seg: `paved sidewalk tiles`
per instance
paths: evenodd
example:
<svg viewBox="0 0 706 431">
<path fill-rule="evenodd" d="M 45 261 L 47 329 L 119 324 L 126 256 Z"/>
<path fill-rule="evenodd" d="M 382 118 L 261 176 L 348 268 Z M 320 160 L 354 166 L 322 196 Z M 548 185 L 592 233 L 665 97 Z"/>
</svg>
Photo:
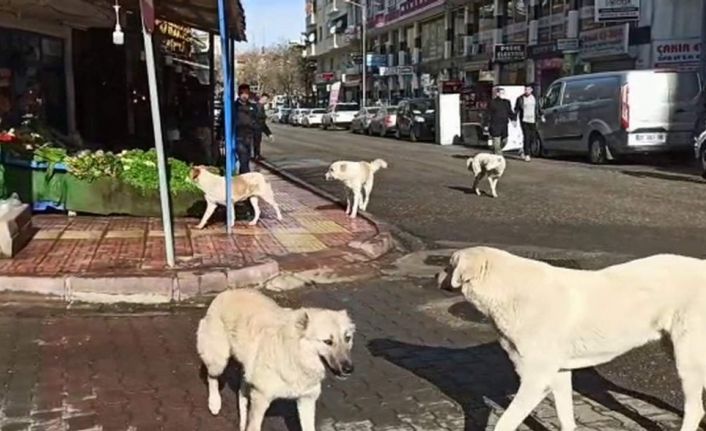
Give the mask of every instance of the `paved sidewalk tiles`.
<svg viewBox="0 0 706 431">
<path fill-rule="evenodd" d="M 195 230 L 198 219 L 180 219 L 175 221 L 175 245 L 179 269 L 200 269 L 212 267 L 238 268 L 268 258 L 278 258 L 293 254 L 312 254 L 329 252 L 345 246 L 350 242 L 370 239 L 378 233 L 376 225 L 362 218 L 350 220 L 341 208 L 318 196 L 270 173 L 264 172 L 271 182 L 283 214 L 283 221 L 277 221 L 271 207 L 261 203 L 262 215 L 258 226 L 249 226 L 246 220 L 238 220 L 233 237 L 226 234 L 223 218 L 214 217 L 205 230 Z M 128 217 L 69 217 L 58 215 L 41 215 L 33 217 L 33 224 L 38 230 L 33 240 L 14 259 L 0 260 L 0 276 L 43 276 L 74 275 L 146 274 L 165 270 L 164 236 L 160 218 Z M 325 259 L 319 263 L 323 266 L 327 263 Z"/>
</svg>

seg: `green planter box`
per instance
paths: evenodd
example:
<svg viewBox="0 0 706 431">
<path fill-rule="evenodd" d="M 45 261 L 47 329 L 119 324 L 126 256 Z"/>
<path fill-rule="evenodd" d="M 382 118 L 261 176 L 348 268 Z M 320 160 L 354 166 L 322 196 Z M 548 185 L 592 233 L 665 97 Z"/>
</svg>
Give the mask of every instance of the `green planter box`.
<svg viewBox="0 0 706 431">
<path fill-rule="evenodd" d="M 71 211 L 100 215 L 158 216 L 162 213 L 158 191 L 143 193 L 133 187 L 111 178 L 102 179 L 91 182 L 80 180 L 65 172 L 57 170 L 48 178 L 45 169 L 29 166 L 19 166 L 12 164 L 0 164 L 0 192 L 4 198 L 14 192 L 18 193 L 22 201 L 27 203 L 52 202 L 52 206 Z M 172 194 L 172 212 L 174 217 L 200 216 L 204 210 L 203 194 L 197 191 Z"/>
</svg>

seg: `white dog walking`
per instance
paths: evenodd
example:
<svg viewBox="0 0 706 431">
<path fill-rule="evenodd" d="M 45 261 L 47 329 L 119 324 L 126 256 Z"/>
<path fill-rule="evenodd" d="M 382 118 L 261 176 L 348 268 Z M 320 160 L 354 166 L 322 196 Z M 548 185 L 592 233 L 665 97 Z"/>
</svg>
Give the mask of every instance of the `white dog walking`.
<svg viewBox="0 0 706 431">
<path fill-rule="evenodd" d="M 281 212 L 275 198 L 271 185 L 263 174 L 256 172 L 252 172 L 235 176 L 232 181 L 232 188 L 233 204 L 248 199 L 254 208 L 254 219 L 248 224 L 255 225 L 260 217 L 259 197 L 274 208 L 278 221 L 282 218 Z M 218 205 L 226 206 L 226 182 L 224 177 L 212 173 L 204 166 L 194 166 L 191 171 L 190 178 L 204 193 L 207 207 L 200 222 L 196 229 L 203 229 L 213 214 Z"/>
<path fill-rule="evenodd" d="M 254 290 L 240 289 L 225 291 L 217 296 L 209 307 L 206 316 L 200 321 L 197 333 L 197 350 L 208 371 L 209 409 L 214 416 L 220 412 L 222 402 L 217 379 L 223 372 L 231 355 L 242 365 L 243 374 L 239 394 L 240 431 L 259 431 L 266 412 L 271 402 L 277 399 L 295 399 L 297 403 L 302 431 L 315 431 L 315 407 L 327 369 L 338 377 L 345 378 L 353 372 L 351 353 L 355 328 L 346 311 L 335 311 L 315 308 L 291 309 L 279 307 L 273 300 Z"/>
<path fill-rule="evenodd" d="M 484 247 L 475 247 L 456 252 L 452 257 L 447 275 L 453 287 L 460 287 L 465 297 L 492 320 L 500 334 L 500 343 L 514 364 L 521 381 L 517 394 L 496 425 L 495 431 L 510 431 L 516 429 L 550 391 L 554 396 L 557 414 L 563 431 L 575 430 L 576 425 L 573 413 L 571 370 L 603 364 L 634 348 L 667 335 L 671 338 L 685 399 L 682 431 L 696 431 L 704 414 L 702 395 L 706 381 L 706 260 L 672 255 L 659 255 L 595 271 L 584 271 L 554 267 L 544 263 L 515 256 L 500 250 Z"/>
<path fill-rule="evenodd" d="M 473 172 L 474 176 L 473 191 L 479 196 L 481 193 L 478 187 L 481 180 L 487 175 L 493 197 L 497 197 L 497 185 L 499 180 L 504 174 L 506 167 L 506 160 L 502 155 L 498 155 L 487 153 L 480 153 L 475 156 L 467 159 L 467 168 Z"/>
<path fill-rule="evenodd" d="M 381 159 L 377 159 L 371 162 L 366 162 L 338 161 L 331 164 L 325 176 L 326 180 L 337 180 L 342 182 L 346 189 L 346 195 L 347 205 L 346 214 L 353 218 L 357 217 L 358 209 L 365 211 L 369 203 L 374 183 L 374 174 L 381 169 L 388 168 L 387 162 Z"/>
</svg>

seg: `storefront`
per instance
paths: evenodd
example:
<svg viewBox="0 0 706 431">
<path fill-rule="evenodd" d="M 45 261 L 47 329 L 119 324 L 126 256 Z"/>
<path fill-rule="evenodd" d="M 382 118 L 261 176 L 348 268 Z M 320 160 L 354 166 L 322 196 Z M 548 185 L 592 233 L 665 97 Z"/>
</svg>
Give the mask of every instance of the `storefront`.
<svg viewBox="0 0 706 431">
<path fill-rule="evenodd" d="M 331 86 L 336 80 L 337 72 L 323 72 L 315 75 L 314 81 L 315 87 L 315 94 L 317 102 L 317 106 L 322 107 L 328 107 Z"/>
<path fill-rule="evenodd" d="M 16 127 L 21 123 L 24 116 L 29 113 L 40 116 L 45 119 L 49 126 L 67 135 L 69 129 L 67 105 L 67 81 L 65 65 L 65 43 L 63 38 L 21 30 L 0 27 L 0 129 Z"/>
<path fill-rule="evenodd" d="M 581 44 L 579 58 L 588 65 L 587 70 L 593 73 L 635 69 L 635 59 L 629 55 L 629 24 L 620 24 L 581 32 L 579 37 Z"/>
<path fill-rule="evenodd" d="M 535 90 L 538 94 L 542 94 L 549 86 L 554 81 L 562 76 L 563 66 L 564 62 L 562 53 L 558 51 L 555 42 L 541 44 L 528 47 L 528 57 L 534 61 L 534 78 Z"/>
</svg>

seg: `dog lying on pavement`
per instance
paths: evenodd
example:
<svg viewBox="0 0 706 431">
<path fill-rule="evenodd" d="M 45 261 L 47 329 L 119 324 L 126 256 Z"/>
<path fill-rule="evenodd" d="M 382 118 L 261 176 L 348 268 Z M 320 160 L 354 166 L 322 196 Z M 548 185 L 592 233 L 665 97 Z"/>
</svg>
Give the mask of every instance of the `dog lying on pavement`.
<svg viewBox="0 0 706 431">
<path fill-rule="evenodd" d="M 381 169 L 388 168 L 387 162 L 381 159 L 377 159 L 371 162 L 366 162 L 338 161 L 331 164 L 325 176 L 326 181 L 337 180 L 343 183 L 346 190 L 346 195 L 347 205 L 346 214 L 352 218 L 356 218 L 359 208 L 365 212 L 369 203 L 374 183 L 374 174 Z"/>
<path fill-rule="evenodd" d="M 208 371 L 208 405 L 212 414 L 217 415 L 221 408 L 218 378 L 223 372 L 231 355 L 242 365 L 243 374 L 239 394 L 240 431 L 259 431 L 266 411 L 274 399 L 295 399 L 297 403 L 302 431 L 315 431 L 315 407 L 327 369 L 337 377 L 344 378 L 353 372 L 351 352 L 355 327 L 346 311 L 336 311 L 314 308 L 291 309 L 278 306 L 273 300 L 254 290 L 237 289 L 225 291 L 217 296 L 210 305 L 205 317 L 200 321 L 197 333 L 197 350 Z"/>
<path fill-rule="evenodd" d="M 481 180 L 487 175 L 491 190 L 491 194 L 494 198 L 498 197 L 497 192 L 497 185 L 499 180 L 504 174 L 506 167 L 506 160 L 502 155 L 498 155 L 487 153 L 480 153 L 475 156 L 467 159 L 467 168 L 473 172 L 474 176 L 473 190 L 479 197 L 481 193 L 478 187 Z"/>
<path fill-rule="evenodd" d="M 254 210 L 253 220 L 248 224 L 255 225 L 260 218 L 259 197 L 275 209 L 277 219 L 281 220 L 282 216 L 271 186 L 263 174 L 256 172 L 252 172 L 235 176 L 232 182 L 232 189 L 233 203 L 249 200 Z M 213 214 L 218 205 L 226 206 L 226 186 L 224 177 L 212 173 L 204 166 L 196 166 L 191 169 L 190 178 L 204 193 L 207 207 L 200 222 L 195 228 L 203 229 Z"/>
<path fill-rule="evenodd" d="M 671 340 L 685 399 L 682 431 L 696 431 L 704 414 L 702 395 L 706 381 L 706 261 L 698 259 L 673 255 L 658 255 L 594 271 L 585 271 L 554 267 L 545 263 L 519 257 L 503 251 L 486 247 L 474 247 L 454 252 L 449 267 L 442 276 L 453 288 L 460 288 L 466 298 L 491 319 L 500 335 L 500 344 L 509 356 L 521 381 L 517 394 L 495 426 L 495 431 L 515 430 L 550 391 L 553 395 L 562 431 L 574 430 L 576 425 L 573 413 L 571 371 L 605 363 L 630 350 L 667 335 Z"/>
</svg>

